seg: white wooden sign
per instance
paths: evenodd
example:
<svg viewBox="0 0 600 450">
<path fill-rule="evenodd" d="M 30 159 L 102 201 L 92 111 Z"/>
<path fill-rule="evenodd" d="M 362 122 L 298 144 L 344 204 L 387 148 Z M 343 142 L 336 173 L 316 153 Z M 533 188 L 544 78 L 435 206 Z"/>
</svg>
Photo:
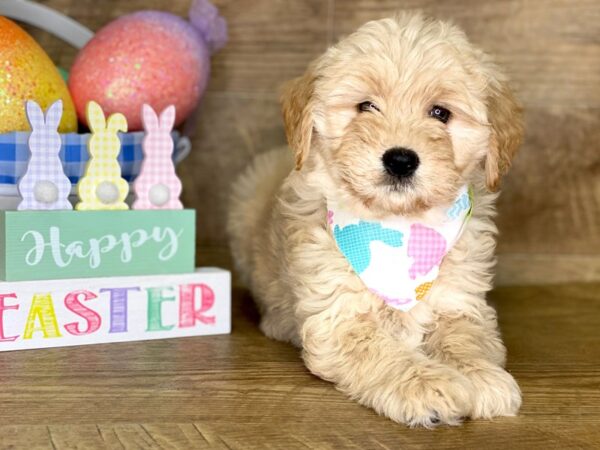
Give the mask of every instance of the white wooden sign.
<svg viewBox="0 0 600 450">
<path fill-rule="evenodd" d="M 39 281 L 11 282 L 0 282 L 0 351 L 157 339 L 231 333 L 231 279 L 229 271 L 213 268 L 203 268 L 188 274 L 97 278 Z"/>
</svg>

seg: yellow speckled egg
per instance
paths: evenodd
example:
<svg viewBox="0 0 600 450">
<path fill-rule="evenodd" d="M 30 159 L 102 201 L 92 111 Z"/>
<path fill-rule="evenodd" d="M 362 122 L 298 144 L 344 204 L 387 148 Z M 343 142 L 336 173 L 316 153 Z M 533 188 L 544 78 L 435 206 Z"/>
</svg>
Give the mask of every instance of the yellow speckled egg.
<svg viewBox="0 0 600 450">
<path fill-rule="evenodd" d="M 36 101 L 44 110 L 57 99 L 63 99 L 63 115 L 59 128 L 60 132 L 73 132 L 77 130 L 77 119 L 72 99 L 66 86 L 57 69 L 48 56 L 29 34 L 13 22 L 4 17 L 0 16 L 0 133 L 15 131 L 24 131 L 30 129 L 25 113 L 25 102 L 30 99 Z"/>
</svg>

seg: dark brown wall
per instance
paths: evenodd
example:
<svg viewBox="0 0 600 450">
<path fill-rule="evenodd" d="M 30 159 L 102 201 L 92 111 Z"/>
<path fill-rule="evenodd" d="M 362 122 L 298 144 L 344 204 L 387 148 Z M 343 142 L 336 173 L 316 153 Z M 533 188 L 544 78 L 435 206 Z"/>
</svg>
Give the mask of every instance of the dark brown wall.
<svg viewBox="0 0 600 450">
<path fill-rule="evenodd" d="M 504 186 L 498 221 L 500 226 L 501 280 L 506 283 L 548 278 L 552 271 L 566 272 L 556 258 L 564 256 L 573 278 L 583 270 L 586 278 L 600 276 L 598 257 L 600 250 L 600 2 L 595 0 L 220 0 L 214 0 L 230 26 L 230 43 L 214 58 L 212 79 L 203 102 L 192 154 L 179 170 L 184 183 L 184 199 L 188 206 L 197 208 L 199 219 L 198 242 L 200 263 L 227 262 L 224 250 L 226 242 L 223 226 L 226 209 L 226 194 L 231 183 L 252 155 L 284 143 L 277 94 L 277 86 L 285 80 L 300 74 L 311 60 L 337 39 L 368 20 L 391 14 L 399 8 L 419 8 L 443 18 L 450 18 L 465 28 L 471 40 L 493 54 L 510 75 L 526 111 L 527 134 L 525 143 Z M 48 0 L 42 2 L 71 16 L 94 30 L 122 14 L 141 9 L 156 8 L 184 15 L 189 5 L 189 0 Z M 42 33 L 35 35 L 58 64 L 68 68 L 76 52 Z"/>
</svg>

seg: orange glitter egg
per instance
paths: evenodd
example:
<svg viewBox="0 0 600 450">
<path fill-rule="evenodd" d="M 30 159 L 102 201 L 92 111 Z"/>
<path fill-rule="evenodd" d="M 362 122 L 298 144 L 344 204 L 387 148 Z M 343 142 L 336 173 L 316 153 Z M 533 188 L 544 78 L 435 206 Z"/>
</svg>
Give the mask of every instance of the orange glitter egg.
<svg viewBox="0 0 600 450">
<path fill-rule="evenodd" d="M 73 102 L 66 85 L 55 66 L 48 56 L 32 37 L 16 24 L 10 20 L 0 16 L 0 133 L 15 131 L 25 131 L 30 129 L 25 113 L 25 101 L 34 99 L 44 110 L 57 99 L 63 99 L 63 115 L 59 128 L 60 132 L 72 132 L 77 130 L 77 119 Z"/>
</svg>

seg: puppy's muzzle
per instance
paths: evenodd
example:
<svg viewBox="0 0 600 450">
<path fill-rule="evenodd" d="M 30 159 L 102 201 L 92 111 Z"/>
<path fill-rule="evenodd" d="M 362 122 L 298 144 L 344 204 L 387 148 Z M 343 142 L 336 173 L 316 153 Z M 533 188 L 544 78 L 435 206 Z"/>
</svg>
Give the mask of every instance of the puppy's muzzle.
<svg viewBox="0 0 600 450">
<path fill-rule="evenodd" d="M 400 180 L 404 180 L 412 176 L 419 166 L 419 158 L 416 152 L 410 149 L 400 147 L 396 147 L 387 150 L 382 157 L 383 166 L 388 174 Z"/>
</svg>

